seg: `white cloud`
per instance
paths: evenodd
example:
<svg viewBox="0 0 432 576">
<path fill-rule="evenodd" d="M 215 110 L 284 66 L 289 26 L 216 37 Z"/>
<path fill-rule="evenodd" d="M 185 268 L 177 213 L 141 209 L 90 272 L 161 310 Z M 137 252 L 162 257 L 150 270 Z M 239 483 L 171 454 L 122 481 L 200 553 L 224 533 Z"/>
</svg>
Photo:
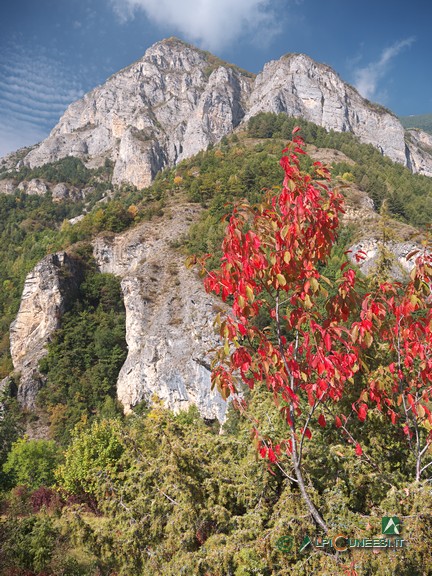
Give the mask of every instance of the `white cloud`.
<svg viewBox="0 0 432 576">
<path fill-rule="evenodd" d="M 137 11 L 142 10 L 151 22 L 166 30 L 170 29 L 180 33 L 183 37 L 205 48 L 212 50 L 220 50 L 226 48 L 238 38 L 254 33 L 254 42 L 268 42 L 274 35 L 280 31 L 280 17 L 273 12 L 275 2 L 270 0 L 110 0 L 119 18 L 124 21 L 134 17 Z"/>
<path fill-rule="evenodd" d="M 354 83 L 357 89 L 363 97 L 370 99 L 378 97 L 378 90 L 380 81 L 384 78 L 388 71 L 392 61 L 402 50 L 410 46 L 415 41 L 415 37 L 411 37 L 395 43 L 382 51 L 380 58 L 376 61 L 371 63 L 364 67 L 354 70 Z"/>
<path fill-rule="evenodd" d="M 78 79 L 61 65 L 61 60 L 58 54 L 47 54 L 34 46 L 31 53 L 26 52 L 19 44 L 12 44 L 3 49 L 0 55 L 0 156 L 24 146 L 31 145 L 45 138 L 66 108 L 68 104 L 82 96 L 83 91 Z"/>
</svg>

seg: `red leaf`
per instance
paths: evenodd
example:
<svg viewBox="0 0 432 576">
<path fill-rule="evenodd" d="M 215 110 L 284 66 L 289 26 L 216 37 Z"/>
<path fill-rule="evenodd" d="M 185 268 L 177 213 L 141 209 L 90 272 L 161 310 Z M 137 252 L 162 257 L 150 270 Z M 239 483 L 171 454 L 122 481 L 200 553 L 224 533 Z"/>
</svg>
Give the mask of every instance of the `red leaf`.
<svg viewBox="0 0 432 576">
<path fill-rule="evenodd" d="M 335 418 L 335 424 L 337 428 L 338 428 L 342 427 L 342 423 L 340 418 L 337 415 Z"/>
<path fill-rule="evenodd" d="M 354 256 L 356 260 L 357 263 L 365 259 L 367 255 L 364 251 L 360 250 L 356 252 Z"/>
<path fill-rule="evenodd" d="M 239 331 L 242 336 L 245 336 L 247 333 L 247 331 L 244 325 L 240 323 L 239 322 L 238 327 Z"/>
<path fill-rule="evenodd" d="M 356 456 L 361 456 L 363 452 L 361 447 L 359 443 L 356 444 L 355 453 L 358 455 Z"/>
<path fill-rule="evenodd" d="M 411 407 L 412 408 L 413 408 L 415 403 L 414 399 L 412 395 L 408 393 L 407 396 L 408 401 Z"/>
<path fill-rule="evenodd" d="M 271 463 L 274 463 L 276 460 L 277 459 L 275 454 L 272 448 L 269 448 L 268 453 L 268 458 Z"/>
<path fill-rule="evenodd" d="M 326 422 L 325 418 L 323 414 L 320 414 L 319 419 L 318 417 L 318 422 L 321 427 L 325 427 L 326 426 Z"/>
<path fill-rule="evenodd" d="M 368 406 L 365 404 L 361 404 L 358 410 L 358 417 L 361 422 L 365 421 L 367 414 L 368 410 Z"/>
</svg>

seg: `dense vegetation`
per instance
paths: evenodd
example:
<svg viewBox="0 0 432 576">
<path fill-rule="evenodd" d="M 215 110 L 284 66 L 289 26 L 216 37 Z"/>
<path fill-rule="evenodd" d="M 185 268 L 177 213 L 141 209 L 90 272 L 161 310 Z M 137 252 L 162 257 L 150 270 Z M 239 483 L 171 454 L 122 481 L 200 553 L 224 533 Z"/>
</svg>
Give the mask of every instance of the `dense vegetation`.
<svg viewBox="0 0 432 576">
<path fill-rule="evenodd" d="M 109 176 L 112 172 L 111 166 L 108 160 L 103 169 L 95 170 L 88 169 L 80 159 L 75 157 L 67 157 L 58 161 L 38 167 L 32 168 L 25 166 L 13 173 L 13 179 L 20 182 L 37 178 L 41 178 L 53 184 L 67 182 L 71 185 L 80 186 L 90 185 L 95 180 L 97 175 L 104 175 Z M 1 175 L 1 178 L 8 178 L 12 175 L 6 172 Z"/>
<path fill-rule="evenodd" d="M 353 162 L 333 162 L 332 173 L 335 178 L 341 177 L 343 183 L 353 182 L 373 199 L 375 207 L 379 211 L 384 200 L 392 218 L 421 228 L 428 225 L 432 218 L 432 179 L 419 175 L 413 175 L 408 169 L 385 158 L 371 145 L 362 144 L 350 133 L 328 132 L 324 129 L 304 120 L 287 117 L 283 114 L 261 113 L 249 122 L 247 137 L 223 139 L 220 147 L 209 150 L 178 166 L 176 172 L 188 194 L 190 200 L 199 202 L 207 209 L 198 224 L 192 226 L 186 243 L 189 253 L 197 254 L 210 253 L 214 255 L 210 265 L 218 261 L 223 232 L 225 225 L 220 219 L 230 211 L 232 204 L 246 198 L 253 203 L 261 198 L 263 189 L 280 185 L 282 174 L 278 161 L 281 150 L 296 125 L 301 126 L 301 133 L 306 142 L 321 148 L 330 148 L 340 151 Z M 301 161 L 302 168 L 307 170 L 312 163 L 308 156 Z M 345 230 L 343 240 L 347 246 L 351 236 Z"/>
<path fill-rule="evenodd" d="M 40 361 L 40 372 L 46 376 L 46 383 L 38 396 L 38 406 L 49 413 L 51 437 L 64 445 L 70 440 L 70 432 L 79 421 L 89 422 L 96 417 L 115 415 L 119 410 L 116 403 L 116 384 L 118 373 L 126 357 L 125 328 L 125 313 L 121 295 L 119 279 L 109 274 L 98 273 L 93 267 L 89 266 L 82 281 L 79 294 L 73 306 L 62 318 L 62 325 L 48 345 L 48 354 Z"/>
<path fill-rule="evenodd" d="M 0 293 L 0 378 L 5 377 L 11 371 L 11 366 L 8 356 L 8 334 L 9 326 L 17 312 L 25 276 L 34 265 L 47 254 L 53 251 L 58 234 L 57 229 L 63 220 L 76 216 L 83 207 L 83 203 L 76 204 L 71 202 L 55 203 L 49 197 L 31 196 L 18 193 L 12 196 L 0 195 L 0 282 L 2 289 Z"/>
<path fill-rule="evenodd" d="M 430 178 L 419 175 L 414 175 L 406 168 L 381 155 L 379 151 L 370 144 L 360 144 L 357 138 L 351 133 L 328 132 L 324 129 L 306 121 L 299 119 L 288 118 L 284 115 L 277 115 L 269 113 L 263 113 L 252 119 L 249 124 L 249 135 L 262 138 L 278 137 L 288 139 L 294 125 L 299 125 L 302 129 L 302 135 L 306 142 L 313 144 L 320 148 L 331 148 L 342 152 L 355 163 L 354 165 L 343 163 L 336 163 L 332 172 L 334 176 L 349 173 L 353 175 L 355 183 L 371 197 L 375 204 L 375 208 L 379 210 L 383 201 L 387 199 L 390 212 L 396 217 L 415 226 L 424 226 L 430 223 L 432 215 L 432 201 L 431 197 L 432 183 Z"/>
<path fill-rule="evenodd" d="M 326 518 L 333 534 L 343 533 L 354 538 L 371 538 L 380 533 L 382 516 L 400 516 L 408 545 L 396 551 L 355 550 L 341 555 L 324 554 L 317 550 L 299 551 L 304 536 L 316 532 L 296 486 L 284 476 L 290 462 L 281 458 L 280 467 L 259 460 L 250 441 L 251 426 L 258 425 L 264 438 L 284 434 L 274 399 L 263 388 L 245 392 L 253 422 L 232 409 L 221 432 L 218 423 L 204 422 L 194 408 L 175 416 L 156 401 L 152 408 L 140 404 L 128 418 L 121 415 L 115 400 L 115 382 L 125 355 L 124 312 L 117 278 L 96 272 L 85 241 L 101 231 L 118 232 L 155 215 L 162 215 L 168 194 L 203 205 L 203 214 L 179 247 L 192 254 L 213 253 L 211 265 L 216 267 L 225 223 L 220 221 L 242 197 L 253 203 L 262 198 L 262 189 L 280 185 L 283 173 L 277 161 L 294 125 L 300 123 L 305 140 L 315 146 L 338 149 L 355 163 L 335 163 L 332 171 L 370 194 L 378 208 L 386 200 L 393 218 L 422 227 L 432 217 L 432 180 L 413 175 L 348 134 L 329 133 L 311 123 L 265 113 L 250 122 L 248 132 L 223 139 L 221 144 L 159 175 L 153 185 L 143 192 L 125 186 L 107 202 L 88 206 L 89 213 L 74 227 L 66 221 L 84 210 L 84 204 L 53 203 L 50 198 L 31 197 L 21 194 L 0 197 L 0 261 L 2 336 L 2 376 L 9 372 L 7 328 L 17 309 L 25 274 L 44 254 L 71 246 L 85 269 L 78 297 L 66 314 L 39 367 L 47 380 L 38 397 L 38 410 L 46 413 L 50 426 L 50 439 L 23 438 L 23 418 L 13 397 L 4 397 L 4 416 L 0 420 L 0 493 L 3 501 L 0 522 L 0 576 L 135 576 L 144 574 L 226 576 L 331 574 L 357 576 L 408 576 L 430 574 L 429 558 L 432 543 L 431 494 L 428 482 L 414 483 L 411 458 L 402 433 L 375 410 L 355 430 L 368 459 L 361 459 L 333 427 L 318 429 L 304 451 L 304 467 L 314 502 Z M 344 228 L 323 273 L 337 282 L 344 251 L 354 235 L 351 228 Z M 99 176 L 85 172 L 77 162 L 77 177 L 61 173 L 60 181 L 76 181 L 82 187 Z M 348 410 L 363 385 L 357 377 L 351 395 L 343 399 Z M 377 367 L 384 356 L 378 345 L 374 351 Z M 280 537 L 287 537 L 292 546 L 278 548 Z M 312 162 L 305 157 L 301 166 L 307 170 Z M 101 191 L 110 185 L 102 178 Z M 262 315 L 263 328 L 269 319 Z"/>
<path fill-rule="evenodd" d="M 403 126 L 408 129 L 411 128 L 417 128 L 425 131 L 432 134 L 432 114 L 424 114 L 422 115 L 414 115 L 401 117 L 399 118 Z"/>
<path fill-rule="evenodd" d="M 311 551 L 303 554 L 298 550 L 305 535 L 315 534 L 315 528 L 304 508 L 298 491 L 277 467 L 267 468 L 256 456 L 250 441 L 250 422 L 242 420 L 232 411 L 222 436 L 214 427 L 204 424 L 195 410 L 175 416 L 159 407 L 141 415 L 133 415 L 125 421 L 105 419 L 86 427 L 78 427 L 56 473 L 57 490 L 48 485 L 37 488 L 29 483 L 14 488 L 8 498 L 7 517 L 0 523 L 1 574 L 108 575 L 138 576 L 142 574 L 235 576 L 285 574 L 380 575 L 397 574 L 409 576 L 427 574 L 431 534 L 431 498 L 429 485 L 412 483 L 405 466 L 407 456 L 402 439 L 379 417 L 368 418 L 359 431 L 371 463 L 361 463 L 351 447 L 343 442 L 335 429 L 324 429 L 305 454 L 308 477 L 318 487 L 313 496 L 329 520 L 332 533 L 343 533 L 356 538 L 371 538 L 381 532 L 381 516 L 396 515 L 403 519 L 403 533 L 410 545 L 396 551 L 357 550 L 350 554 L 332 555 Z M 265 433 L 273 434 L 280 425 L 280 418 L 267 394 L 257 392 L 252 399 L 253 410 Z M 293 538 L 293 548 L 282 551 L 276 546 L 280 537 Z"/>
</svg>

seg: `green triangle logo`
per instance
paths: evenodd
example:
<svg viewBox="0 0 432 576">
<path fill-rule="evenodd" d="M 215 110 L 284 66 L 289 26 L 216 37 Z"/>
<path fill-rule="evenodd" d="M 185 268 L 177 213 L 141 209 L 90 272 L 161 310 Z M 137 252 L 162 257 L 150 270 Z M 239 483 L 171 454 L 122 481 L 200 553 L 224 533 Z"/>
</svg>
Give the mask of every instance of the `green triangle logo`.
<svg viewBox="0 0 432 576">
<path fill-rule="evenodd" d="M 401 524 L 399 518 L 395 517 L 382 517 L 382 534 L 389 535 L 399 535 L 401 531 Z"/>
<path fill-rule="evenodd" d="M 310 537 L 306 535 L 303 540 L 303 541 L 299 550 L 299 552 L 303 552 L 311 543 Z"/>
</svg>

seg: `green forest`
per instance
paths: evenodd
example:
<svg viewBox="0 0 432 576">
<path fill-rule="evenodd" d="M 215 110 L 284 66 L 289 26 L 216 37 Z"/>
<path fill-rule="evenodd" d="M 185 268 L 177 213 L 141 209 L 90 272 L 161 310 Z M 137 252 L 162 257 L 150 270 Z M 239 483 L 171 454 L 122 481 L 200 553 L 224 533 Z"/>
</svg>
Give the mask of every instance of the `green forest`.
<svg viewBox="0 0 432 576">
<path fill-rule="evenodd" d="M 400 118 L 402 125 L 407 129 L 415 128 L 420 129 L 432 135 L 432 114 L 423 114 L 419 115 L 405 116 Z"/>
<path fill-rule="evenodd" d="M 95 189 L 84 201 L 57 203 L 50 197 L 28 196 L 22 192 L 0 197 L 0 379 L 13 372 L 9 351 L 9 325 L 16 315 L 26 274 L 44 255 L 64 249 L 78 261 L 83 272 L 78 295 L 64 316 L 38 368 L 45 379 L 34 414 L 20 410 L 15 396 L 20 377 L 12 373 L 11 384 L 1 400 L 0 431 L 0 576 L 139 576 L 143 575 L 258 576 L 286 575 L 421 576 L 432 574 L 432 493 L 427 474 L 416 480 L 415 462 L 404 429 L 371 404 L 365 418 L 356 418 L 353 410 L 369 376 L 360 370 L 354 374 L 343 398 L 325 413 L 328 423 L 348 412 L 356 442 L 348 441 L 338 426 L 314 422 L 312 440 L 305 443 L 302 464 L 309 496 L 326 520 L 332 534 L 360 540 L 374 539 L 382 532 L 382 518 L 399 517 L 406 545 L 398 549 L 352 549 L 342 552 L 310 545 L 301 551 L 305 538 L 323 537 L 308 511 L 297 484 L 290 477 L 291 458 L 282 452 L 277 462 L 261 457 L 255 429 L 266 442 L 286 437 L 287 425 L 265 384 L 242 390 L 248 406 L 247 415 L 230 403 L 225 424 L 202 419 L 195 408 L 173 415 L 156 397 L 151 406 L 141 403 L 126 417 L 116 399 L 116 379 L 126 356 L 125 313 L 118 277 L 99 273 L 92 257 L 91 240 L 99 234 L 113 235 L 152 218 L 164 218 L 166 205 L 180 199 L 199 204 L 203 212 L 176 247 L 180 262 L 211 254 L 205 263 L 209 271 L 219 268 L 227 216 L 239 202 L 255 206 L 269 193 L 280 193 L 285 172 L 278 161 L 296 125 L 307 145 L 339 151 L 351 161 L 334 162 L 330 168 L 334 183 L 356 186 L 372 198 L 376 210 L 386 214 L 378 234 L 385 236 L 387 228 L 409 225 L 425 233 L 432 218 L 432 179 L 411 173 L 347 133 L 337 133 L 285 115 L 261 114 L 250 121 L 246 131 L 234 134 L 172 169 L 160 172 L 151 186 L 141 191 L 127 185 L 112 191 L 110 163 L 98 170 L 88 170 L 79 159 L 69 159 L 33 170 L 23 169 L 13 176 L 17 182 L 35 177 Z M 319 316 L 342 285 L 345 252 L 361 229 L 361 222 L 340 228 L 329 256 L 318 265 L 328 287 L 315 298 Z M 373 373 L 388 363 L 390 352 L 377 341 L 369 344 L 363 361 Z M 49 425 L 47 438 L 29 438 L 24 432 L 35 418 Z M 360 299 L 376 288 L 375 280 L 360 275 L 356 293 Z M 308 154 L 299 156 L 301 172 L 312 173 L 317 169 Z M 271 330 L 272 320 L 263 309 L 256 319 L 260 328 Z M 379 274 L 386 279 L 384 246 Z M 84 218 L 73 226 L 68 220 L 82 213 Z M 421 320 L 427 312 L 419 308 L 416 316 Z M 110 198 L 100 201 L 111 190 Z"/>
</svg>

